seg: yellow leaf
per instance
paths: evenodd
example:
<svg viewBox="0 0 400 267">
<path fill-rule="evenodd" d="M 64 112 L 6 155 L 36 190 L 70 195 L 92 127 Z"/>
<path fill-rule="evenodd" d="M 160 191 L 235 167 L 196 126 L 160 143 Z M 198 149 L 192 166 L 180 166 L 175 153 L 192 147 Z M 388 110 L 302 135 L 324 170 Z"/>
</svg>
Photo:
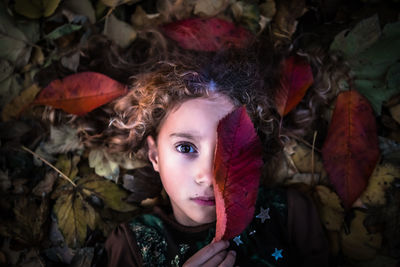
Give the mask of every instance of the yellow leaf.
<svg viewBox="0 0 400 267">
<path fill-rule="evenodd" d="M 317 185 L 315 188 L 319 200 L 318 207 L 319 213 L 322 221 L 326 229 L 333 231 L 340 231 L 342 224 L 344 220 L 344 210 L 341 204 L 340 199 L 336 193 L 327 187 L 322 185 Z"/>
<path fill-rule="evenodd" d="M 145 11 L 141 6 L 137 6 L 135 11 L 133 15 L 131 17 L 131 22 L 135 29 L 141 29 L 147 27 L 157 26 L 158 24 L 162 23 L 162 18 L 159 13 L 153 14 L 147 14 Z"/>
<path fill-rule="evenodd" d="M 260 13 L 264 16 L 270 20 L 273 18 L 276 12 L 276 5 L 274 0 L 267 0 L 266 2 L 260 5 Z"/>
<path fill-rule="evenodd" d="M 137 33 L 130 24 L 127 23 L 118 19 L 112 14 L 106 18 L 106 22 L 104 28 L 104 34 L 115 42 L 120 46 L 123 48 L 127 47 L 136 39 Z"/>
<path fill-rule="evenodd" d="M 117 179 L 119 175 L 119 164 L 109 159 L 105 151 L 101 149 L 94 149 L 90 151 L 88 158 L 89 162 L 89 166 L 92 168 L 95 168 L 95 173 L 100 176 L 102 176 L 110 180 L 117 180 Z"/>
<path fill-rule="evenodd" d="M 372 259 L 376 256 L 377 252 L 381 247 L 382 243 L 382 235 L 379 233 L 368 233 L 368 232 L 363 223 L 366 217 L 365 213 L 359 210 L 355 210 L 355 216 L 352 221 L 350 227 L 350 233 L 346 234 L 344 229 L 342 229 L 341 234 L 341 240 L 342 250 L 345 255 L 350 258 L 357 260 L 368 260 Z"/>
<path fill-rule="evenodd" d="M 103 201 L 105 205 L 114 210 L 122 212 L 128 212 L 133 211 L 137 209 L 137 207 L 126 202 L 123 200 L 128 196 L 128 192 L 122 189 L 117 185 L 115 183 L 93 175 L 94 176 L 84 178 L 78 181 L 78 185 L 86 190 L 90 192 Z"/>
<path fill-rule="evenodd" d="M 398 104 L 390 108 L 390 112 L 394 120 L 396 120 L 399 124 L 400 122 L 400 104 Z"/>
<path fill-rule="evenodd" d="M 226 9 L 226 8 L 229 3 L 229 1 L 225 0 L 198 0 L 200 1 L 196 1 L 196 4 L 194 9 L 194 13 L 195 15 L 209 17 L 214 16 Z"/>
<path fill-rule="evenodd" d="M 312 173 L 314 170 L 314 173 L 321 173 L 323 170 L 323 164 L 321 159 L 319 155 L 314 151 L 314 163 L 313 165 L 312 158 L 312 150 L 308 147 L 301 143 L 297 143 L 297 144 L 293 146 L 293 153 L 291 156 L 296 167 L 301 173 Z"/>
<path fill-rule="evenodd" d="M 396 177 L 400 177 L 400 168 L 397 167 L 389 163 L 386 163 L 377 165 L 369 180 L 368 185 L 360 197 L 361 201 L 365 204 L 373 206 L 384 205 L 386 204 L 385 191 L 389 188 Z"/>
<path fill-rule="evenodd" d="M 22 92 L 21 94 L 16 97 L 9 103 L 5 105 L 2 111 L 2 119 L 3 121 L 7 121 L 13 118 L 17 118 L 20 114 L 22 112 L 32 103 L 38 93 L 41 89 L 35 84 L 33 84 L 33 85 L 23 91 Z"/>
<path fill-rule="evenodd" d="M 57 200 L 54 206 L 54 212 L 57 218 L 59 227 L 61 231 L 68 246 L 72 248 L 77 247 L 83 245 L 86 238 L 87 232 L 87 226 L 93 230 L 95 229 L 99 221 L 99 217 L 96 213 L 93 207 L 84 200 L 82 195 L 78 192 L 72 192 L 72 193 L 61 195 Z"/>
<path fill-rule="evenodd" d="M 55 166 L 58 169 L 68 177 L 72 180 L 77 176 L 78 172 L 79 171 L 77 166 L 80 160 L 80 156 L 77 155 L 73 155 L 72 158 L 66 154 L 61 154 L 58 158 L 57 162 Z"/>
<path fill-rule="evenodd" d="M 60 0 L 16 0 L 15 7 L 16 12 L 26 17 L 33 19 L 37 19 L 43 17 L 47 17 L 53 14 L 60 2 Z"/>
</svg>

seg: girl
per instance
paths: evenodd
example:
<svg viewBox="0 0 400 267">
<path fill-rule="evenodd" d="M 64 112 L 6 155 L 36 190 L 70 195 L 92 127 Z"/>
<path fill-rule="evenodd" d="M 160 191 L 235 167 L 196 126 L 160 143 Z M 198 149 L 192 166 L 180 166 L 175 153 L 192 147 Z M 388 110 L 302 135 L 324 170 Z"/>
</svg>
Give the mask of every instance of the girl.
<svg viewBox="0 0 400 267">
<path fill-rule="evenodd" d="M 127 95 L 114 102 L 107 109 L 111 117 L 110 126 L 102 131 L 101 140 L 105 140 L 112 152 L 130 152 L 133 157 L 150 160 L 154 175 L 159 175 L 170 202 L 170 207 L 155 207 L 152 213 L 139 216 L 115 229 L 105 244 L 106 252 L 104 261 L 110 266 L 306 266 L 328 266 L 328 248 L 318 216 L 311 200 L 292 189 L 277 188 L 273 189 L 260 188 L 253 220 L 243 233 L 229 241 L 214 242 L 216 213 L 212 183 L 213 175 L 213 159 L 216 142 L 216 131 L 219 120 L 241 105 L 245 105 L 264 144 L 265 155 L 271 154 L 274 133 L 276 128 L 272 119 L 269 90 L 275 82 L 272 66 L 264 66 L 263 80 L 252 59 L 241 55 L 239 51 L 216 53 L 201 60 L 198 56 L 195 60 L 187 54 L 179 59 L 160 62 L 152 70 L 136 75 L 132 89 Z M 91 130 L 87 127 L 86 134 Z"/>
<path fill-rule="evenodd" d="M 328 245 L 316 211 L 311 200 L 293 189 L 260 187 L 253 220 L 243 232 L 232 240 L 214 242 L 216 213 L 212 183 L 213 175 L 213 163 L 218 122 L 236 108 L 245 105 L 263 144 L 264 160 L 268 161 L 277 149 L 277 132 L 284 134 L 284 129 L 279 129 L 271 99 L 277 83 L 277 73 L 279 58 L 269 50 L 266 56 L 251 57 L 248 52 L 230 50 L 204 55 L 183 52 L 173 54 L 144 70 L 138 67 L 129 93 L 77 122 L 87 144 L 91 146 L 105 144 L 111 153 L 125 153 L 130 157 L 148 161 L 152 168 L 144 177 L 159 176 L 171 204 L 164 207 L 155 207 L 152 213 L 139 216 L 117 227 L 106 240 L 102 264 L 110 266 L 323 266 L 328 266 Z M 305 101 L 288 119 L 294 127 L 290 130 L 305 136 L 315 119 L 321 104 L 332 92 L 325 89 L 330 82 L 322 67 L 315 75 L 314 87 L 310 89 Z M 124 62 L 123 67 L 129 70 Z"/>
</svg>

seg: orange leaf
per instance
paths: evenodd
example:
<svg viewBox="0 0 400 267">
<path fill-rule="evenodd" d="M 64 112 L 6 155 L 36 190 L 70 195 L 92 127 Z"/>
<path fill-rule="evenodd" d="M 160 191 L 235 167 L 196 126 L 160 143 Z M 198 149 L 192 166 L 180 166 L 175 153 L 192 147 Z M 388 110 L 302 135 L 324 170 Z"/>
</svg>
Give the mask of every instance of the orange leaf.
<svg viewBox="0 0 400 267">
<path fill-rule="evenodd" d="M 261 144 L 253 125 L 243 106 L 229 114 L 221 120 L 218 126 L 218 137 L 214 163 L 214 179 L 213 183 L 215 198 L 217 219 L 215 240 L 218 241 L 222 239 L 227 240 L 239 235 L 247 226 L 251 222 L 254 212 L 254 206 L 256 202 L 260 175 L 263 162 Z"/>
<path fill-rule="evenodd" d="M 345 208 L 350 208 L 354 201 L 359 197 L 366 187 L 370 176 L 374 169 L 379 157 L 379 152 L 377 131 L 375 119 L 370 103 L 361 95 L 356 91 L 348 91 L 342 93 L 338 96 L 327 136 L 323 146 L 322 153 L 324 161 L 324 166 L 334 187 L 344 203 Z"/>
<path fill-rule="evenodd" d="M 54 80 L 44 89 L 40 93 L 35 100 L 34 104 L 51 106 L 55 108 L 63 109 L 65 112 L 78 115 L 83 115 L 102 105 L 103 105 L 120 96 L 127 92 L 127 87 L 124 85 L 102 74 L 94 72 L 83 72 L 67 76 L 61 80 Z"/>
<path fill-rule="evenodd" d="M 313 81 L 313 77 L 311 68 L 308 62 L 303 58 L 299 56 L 291 56 L 284 61 L 281 72 L 280 82 L 280 86 L 276 93 L 275 99 L 277 110 L 282 117 L 289 113 L 292 109 L 296 107 L 298 103 L 302 100 L 308 88 L 312 85 Z"/>
</svg>

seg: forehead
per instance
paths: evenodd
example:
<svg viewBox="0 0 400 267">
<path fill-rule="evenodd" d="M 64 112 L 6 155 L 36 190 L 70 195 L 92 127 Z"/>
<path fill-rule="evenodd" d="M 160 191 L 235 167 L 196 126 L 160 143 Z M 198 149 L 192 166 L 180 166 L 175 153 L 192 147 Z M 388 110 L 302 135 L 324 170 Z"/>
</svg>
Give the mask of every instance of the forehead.
<svg viewBox="0 0 400 267">
<path fill-rule="evenodd" d="M 211 98 L 198 98 L 187 100 L 175 109 L 170 112 L 161 126 L 160 131 L 167 131 L 171 133 L 175 131 L 191 131 L 200 133 L 204 133 L 211 128 L 216 128 L 220 119 L 221 119 L 231 112 L 235 108 L 227 96 L 216 96 Z"/>
</svg>

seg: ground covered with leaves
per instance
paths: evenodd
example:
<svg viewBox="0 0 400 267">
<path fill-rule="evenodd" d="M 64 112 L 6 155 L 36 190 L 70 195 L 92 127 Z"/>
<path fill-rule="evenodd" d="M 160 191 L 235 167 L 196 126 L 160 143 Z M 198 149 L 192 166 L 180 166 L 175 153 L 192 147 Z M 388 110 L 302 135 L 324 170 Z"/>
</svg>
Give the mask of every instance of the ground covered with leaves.
<svg viewBox="0 0 400 267">
<path fill-rule="evenodd" d="M 75 130 L 67 125 L 51 125 L 41 120 L 44 104 L 76 114 L 87 112 L 124 93 L 126 89 L 103 77 L 100 82 L 109 84 L 109 91 L 101 93 L 89 92 L 82 96 L 86 110 L 79 109 L 77 101 L 71 101 L 73 93 L 70 88 L 74 81 L 50 85 L 60 91 L 52 98 L 45 95 L 45 89 L 56 78 L 83 71 L 81 67 L 84 57 L 82 50 L 91 36 L 100 34 L 115 42 L 123 51 L 138 41 L 138 33 L 148 27 L 165 26 L 165 32 L 187 49 L 194 49 L 191 42 L 183 43 L 181 36 L 174 36 L 173 22 L 191 18 L 216 18 L 207 24 L 216 34 L 241 45 L 248 35 L 256 36 L 268 28 L 275 35 L 294 40 L 299 37 L 315 39 L 332 52 L 339 50 L 346 60 L 353 76 L 352 85 L 343 81 L 338 97 L 322 116 L 329 129 L 326 134 L 316 131 L 320 146 L 297 139 L 290 140 L 276 157 L 271 183 L 296 187 L 314 199 L 329 239 L 332 257 L 332 266 L 398 266 L 400 259 L 400 12 L 400 3 L 395 0 L 332 1 L 272 0 L 257 1 L 215 0 L 161 0 L 157 1 L 113 0 L 0 0 L 0 86 L 1 126 L 0 137 L 0 266 L 90 266 L 101 251 L 106 236 L 117 224 L 145 211 L 162 199 L 160 181 L 154 178 L 138 179 L 141 168 L 147 168 L 146 163 L 130 158 L 119 158 L 100 148 L 92 149 L 84 147 Z M 276 98 L 278 113 L 283 117 L 292 110 L 304 95 L 312 80 L 306 87 L 291 89 Z M 205 50 L 219 49 L 205 40 L 196 44 Z M 225 32 L 211 27 L 220 20 L 226 21 Z M 54 77 L 40 75 L 53 69 L 60 70 Z M 288 63 L 295 73 L 298 66 L 289 59 Z M 307 77 L 307 68 L 300 68 L 300 72 Z"/>
</svg>

